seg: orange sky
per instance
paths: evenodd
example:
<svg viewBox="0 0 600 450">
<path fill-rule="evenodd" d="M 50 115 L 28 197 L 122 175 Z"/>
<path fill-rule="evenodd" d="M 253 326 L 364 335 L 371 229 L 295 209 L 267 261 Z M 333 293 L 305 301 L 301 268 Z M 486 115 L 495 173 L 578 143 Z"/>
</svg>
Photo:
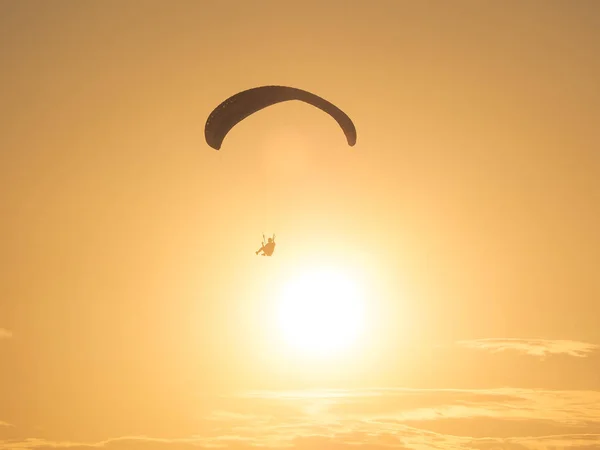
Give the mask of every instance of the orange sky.
<svg viewBox="0 0 600 450">
<path fill-rule="evenodd" d="M 369 448 L 535 448 L 574 446 L 600 449 L 600 306 L 600 131 L 600 3 L 596 1 L 283 1 L 66 1 L 0 0 L 0 322 L 0 449 L 107 447 L 174 450 L 221 445 L 231 449 L 259 445 L 342 449 L 354 443 Z M 318 360 L 299 356 L 286 348 L 271 319 L 285 283 L 319 264 L 329 265 L 365 282 L 365 333 L 345 353 Z M 260 112 L 233 128 L 218 153 L 204 143 L 204 122 L 215 105 L 240 90 L 272 83 L 307 89 L 333 102 L 350 115 L 359 131 L 357 145 L 350 148 L 334 120 L 310 106 L 292 101 Z M 277 233 L 278 248 L 271 259 L 254 256 L 263 233 Z M 299 389 L 327 389 L 296 394 Z"/>
</svg>

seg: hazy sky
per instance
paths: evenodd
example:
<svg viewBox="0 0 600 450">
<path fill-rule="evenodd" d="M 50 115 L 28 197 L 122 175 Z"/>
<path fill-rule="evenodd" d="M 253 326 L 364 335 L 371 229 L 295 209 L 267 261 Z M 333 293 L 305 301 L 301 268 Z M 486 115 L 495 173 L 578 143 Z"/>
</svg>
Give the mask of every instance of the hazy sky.
<svg viewBox="0 0 600 450">
<path fill-rule="evenodd" d="M 215 447 L 240 450 L 262 446 L 344 450 L 351 445 L 369 449 L 493 449 L 600 448 L 600 1 L 590 0 L 538 1 L 312 0 L 308 1 L 0 0 L 0 449 L 88 448 L 173 450 Z M 330 266 L 363 284 L 364 332 L 345 351 L 320 357 L 291 350 L 273 319 L 286 284 L 317 266 Z M 302 102 L 281 104 L 255 114 L 232 130 L 218 153 L 204 142 L 204 121 L 218 103 L 242 89 L 271 83 L 311 90 L 335 103 L 351 116 L 358 130 L 357 146 L 350 148 L 335 121 Z M 276 233 L 278 246 L 272 259 L 255 256 L 263 233 Z"/>
</svg>

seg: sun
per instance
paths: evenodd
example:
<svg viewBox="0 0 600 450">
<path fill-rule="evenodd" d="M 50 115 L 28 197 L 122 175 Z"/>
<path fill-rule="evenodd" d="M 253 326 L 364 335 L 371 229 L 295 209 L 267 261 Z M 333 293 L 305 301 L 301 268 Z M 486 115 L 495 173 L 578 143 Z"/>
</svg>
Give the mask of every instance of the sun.
<svg viewBox="0 0 600 450">
<path fill-rule="evenodd" d="M 336 270 L 327 268 L 310 271 L 288 282 L 284 287 L 279 304 L 278 323 L 286 342 L 295 349 L 315 356 L 332 354 L 348 348 L 355 342 L 363 330 L 364 308 L 364 296 L 356 280 Z"/>
</svg>

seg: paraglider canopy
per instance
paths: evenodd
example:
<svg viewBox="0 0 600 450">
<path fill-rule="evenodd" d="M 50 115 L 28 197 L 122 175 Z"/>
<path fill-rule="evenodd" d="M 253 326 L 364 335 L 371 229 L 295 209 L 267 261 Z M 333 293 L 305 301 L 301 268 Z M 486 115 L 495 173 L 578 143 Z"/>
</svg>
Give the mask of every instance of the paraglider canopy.
<svg viewBox="0 0 600 450">
<path fill-rule="evenodd" d="M 224 139 L 232 128 L 247 117 L 262 109 L 282 102 L 294 100 L 302 101 L 322 110 L 336 120 L 346 137 L 349 146 L 354 146 L 357 139 L 357 133 L 354 124 L 347 114 L 328 101 L 310 92 L 291 87 L 281 86 L 262 86 L 240 92 L 228 98 L 215 108 L 207 119 L 205 127 L 205 137 L 207 144 L 216 150 L 220 149 Z"/>
</svg>

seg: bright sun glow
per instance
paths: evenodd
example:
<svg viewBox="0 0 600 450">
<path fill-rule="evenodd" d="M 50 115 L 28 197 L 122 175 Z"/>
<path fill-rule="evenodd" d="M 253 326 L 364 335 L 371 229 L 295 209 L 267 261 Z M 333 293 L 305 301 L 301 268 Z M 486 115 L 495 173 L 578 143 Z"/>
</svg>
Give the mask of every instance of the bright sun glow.
<svg viewBox="0 0 600 450">
<path fill-rule="evenodd" d="M 324 269 L 311 272 L 293 280 L 286 285 L 281 299 L 279 311 L 279 325 L 287 342 L 297 349 L 304 351 L 313 355 L 328 354 L 342 350 L 355 342 L 363 328 L 363 317 L 364 309 L 363 296 L 358 286 L 354 280 L 334 270 Z"/>
</svg>

